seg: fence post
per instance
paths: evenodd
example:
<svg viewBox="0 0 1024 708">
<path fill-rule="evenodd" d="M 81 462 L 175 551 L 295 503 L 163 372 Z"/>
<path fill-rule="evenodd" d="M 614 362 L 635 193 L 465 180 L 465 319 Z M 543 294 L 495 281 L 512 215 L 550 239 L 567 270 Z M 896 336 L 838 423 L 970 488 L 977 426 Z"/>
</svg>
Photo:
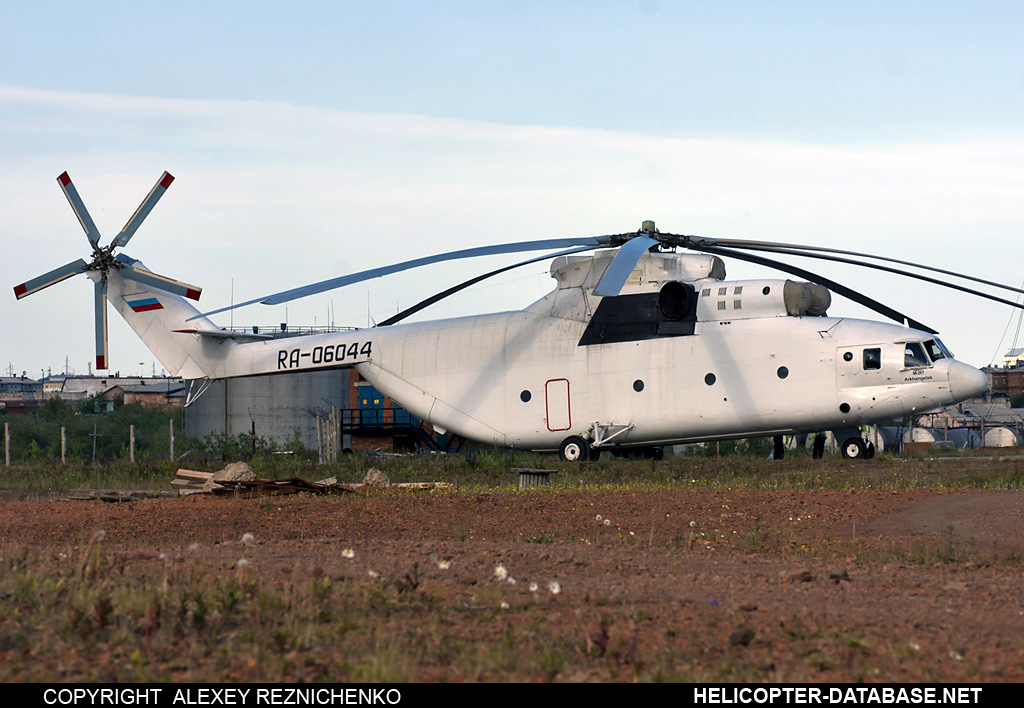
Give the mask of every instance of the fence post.
<svg viewBox="0 0 1024 708">
<path fill-rule="evenodd" d="M 174 423 L 173 418 L 169 420 L 169 458 L 172 462 L 174 459 Z"/>
<path fill-rule="evenodd" d="M 66 466 L 66 456 L 67 446 L 66 427 L 62 425 L 61 430 L 61 462 L 62 466 Z"/>
<path fill-rule="evenodd" d="M 9 467 L 11 463 L 10 434 L 9 423 L 5 422 L 4 425 L 5 454 L 5 465 Z"/>
<path fill-rule="evenodd" d="M 130 461 L 133 465 L 135 461 L 135 425 L 130 423 Z"/>
</svg>

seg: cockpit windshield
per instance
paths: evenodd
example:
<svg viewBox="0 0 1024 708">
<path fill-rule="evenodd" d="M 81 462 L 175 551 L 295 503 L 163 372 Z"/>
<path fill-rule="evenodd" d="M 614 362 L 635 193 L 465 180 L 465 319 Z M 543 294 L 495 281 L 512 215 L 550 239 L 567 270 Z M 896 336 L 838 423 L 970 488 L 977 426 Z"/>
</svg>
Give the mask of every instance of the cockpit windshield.
<svg viewBox="0 0 1024 708">
<path fill-rule="evenodd" d="M 953 356 L 941 341 L 937 339 L 929 340 L 924 343 L 924 346 L 933 362 L 943 358 L 953 358 Z"/>
</svg>

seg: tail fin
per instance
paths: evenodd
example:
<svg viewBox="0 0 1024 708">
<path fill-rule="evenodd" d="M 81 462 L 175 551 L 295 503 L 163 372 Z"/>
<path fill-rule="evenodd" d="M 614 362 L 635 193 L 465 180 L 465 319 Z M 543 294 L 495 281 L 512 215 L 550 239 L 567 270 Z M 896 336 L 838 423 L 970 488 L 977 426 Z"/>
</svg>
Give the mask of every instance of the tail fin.
<svg viewBox="0 0 1024 708">
<path fill-rule="evenodd" d="M 217 361 L 225 359 L 237 343 L 228 339 L 212 341 L 196 335 L 196 331 L 221 331 L 214 323 L 203 317 L 186 322 L 200 313 L 186 298 L 151 285 L 122 277 L 117 269 L 111 269 L 107 274 L 107 299 L 165 368 L 173 375 L 185 378 L 216 378 Z M 140 261 L 133 261 L 136 271 L 146 269 Z"/>
</svg>

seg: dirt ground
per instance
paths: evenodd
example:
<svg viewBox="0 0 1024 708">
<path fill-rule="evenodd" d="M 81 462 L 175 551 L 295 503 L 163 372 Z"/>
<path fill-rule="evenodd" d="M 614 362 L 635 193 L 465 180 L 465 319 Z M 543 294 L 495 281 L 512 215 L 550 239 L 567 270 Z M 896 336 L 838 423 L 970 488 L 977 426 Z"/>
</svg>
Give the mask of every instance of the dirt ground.
<svg viewBox="0 0 1024 708">
<path fill-rule="evenodd" d="M 88 542 L 102 530 L 106 547 L 125 553 L 133 563 L 152 563 L 158 555 L 199 558 L 215 567 L 234 568 L 243 555 L 253 571 L 270 576 L 365 574 L 399 577 L 416 566 L 422 583 L 442 602 L 544 604 L 546 631 L 560 634 L 583 657 L 617 648 L 640 680 L 666 678 L 641 672 L 645 663 L 674 667 L 670 678 L 708 680 L 1024 681 L 1024 491 L 865 490 L 841 491 L 672 491 L 380 492 L 364 496 L 238 498 L 201 495 L 124 503 L 89 501 L 19 501 L 0 504 L 0 544 L 7 555 L 21 549 L 56 554 Z M 568 664 L 556 678 L 569 681 L 606 680 L 609 675 Z M 415 680 L 452 679 L 453 675 L 435 667 L 414 675 Z"/>
</svg>

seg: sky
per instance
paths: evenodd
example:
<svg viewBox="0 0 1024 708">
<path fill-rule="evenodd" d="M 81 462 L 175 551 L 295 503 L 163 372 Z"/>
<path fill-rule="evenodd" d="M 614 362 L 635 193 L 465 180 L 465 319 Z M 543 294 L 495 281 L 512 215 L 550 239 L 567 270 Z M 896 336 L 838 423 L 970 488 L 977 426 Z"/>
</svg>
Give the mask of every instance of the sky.
<svg viewBox="0 0 1024 708">
<path fill-rule="evenodd" d="M 107 243 L 120 229 L 165 169 L 177 179 L 124 251 L 157 272 L 201 286 L 204 311 L 348 273 L 444 251 L 494 243 L 627 232 L 652 218 L 663 231 L 717 237 L 784 241 L 876 253 L 1021 286 L 1024 249 L 1024 4 L 1016 2 L 521 2 L 261 2 L 91 3 L 0 0 L 0 275 L 11 287 L 88 253 L 88 243 L 55 179 L 67 169 Z M 905 312 L 936 329 L 957 357 L 977 366 L 997 362 L 1014 341 L 1020 311 L 938 286 L 846 265 L 789 259 Z M 3 373 L 88 372 L 93 357 L 92 284 L 79 275 L 27 298 L 0 297 L 0 367 Z M 504 256 L 432 266 L 278 306 L 253 305 L 214 317 L 220 325 L 367 325 L 471 276 L 524 258 Z M 554 286 L 544 262 L 489 280 L 418 315 L 427 319 L 525 307 Z M 111 311 L 110 369 L 131 376 L 162 367 Z M 729 279 L 786 277 L 727 260 Z M 880 318 L 836 295 L 829 315 Z"/>
</svg>

